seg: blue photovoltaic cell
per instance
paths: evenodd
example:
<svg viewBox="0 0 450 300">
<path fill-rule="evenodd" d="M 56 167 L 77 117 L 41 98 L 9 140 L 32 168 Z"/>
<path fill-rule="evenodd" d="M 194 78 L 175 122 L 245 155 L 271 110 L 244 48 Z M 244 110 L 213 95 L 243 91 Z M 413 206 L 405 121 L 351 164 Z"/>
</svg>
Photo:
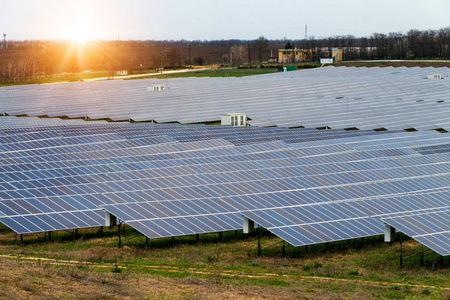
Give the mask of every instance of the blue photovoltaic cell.
<svg viewBox="0 0 450 300">
<path fill-rule="evenodd" d="M 104 211 L 108 211 L 149 237 L 157 237 L 242 229 L 242 213 L 296 246 L 300 245 L 380 234 L 381 223 L 375 221 L 393 214 L 433 208 L 439 210 L 449 205 L 450 153 L 436 151 L 449 144 L 447 136 L 436 132 L 390 132 L 330 130 L 271 128 L 185 125 L 173 124 L 85 122 L 72 120 L 13 118 L 4 117 L 0 122 L 0 221 L 18 232 L 33 232 L 99 226 L 104 224 Z M 434 224 L 421 215 L 416 221 L 433 230 L 441 229 L 446 218 L 435 216 L 439 223 Z M 433 243 L 441 249 L 441 245 L 434 238 Z M 78 125 L 67 125 L 73 121 Z"/>
<path fill-rule="evenodd" d="M 427 212 L 423 213 L 418 212 L 406 215 L 382 218 L 382 221 L 395 228 L 395 229 L 404 233 L 423 244 L 429 248 L 444 256 L 450 255 L 450 209 L 447 208 L 440 211 Z"/>
</svg>

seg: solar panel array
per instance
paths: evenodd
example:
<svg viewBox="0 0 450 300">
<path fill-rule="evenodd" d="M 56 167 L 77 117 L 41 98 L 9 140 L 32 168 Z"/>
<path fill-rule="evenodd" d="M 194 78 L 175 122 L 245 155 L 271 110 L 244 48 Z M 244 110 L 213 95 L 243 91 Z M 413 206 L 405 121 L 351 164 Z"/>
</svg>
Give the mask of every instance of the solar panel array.
<svg viewBox="0 0 450 300">
<path fill-rule="evenodd" d="M 360 131 L 271 128 L 139 123 L 84 122 L 77 120 L 67 120 L 2 117 L 0 123 L 0 221 L 19 233 L 24 233 L 99 226 L 104 225 L 104 210 L 108 211 L 150 238 L 241 229 L 243 214 L 295 246 L 380 234 L 384 233 L 383 220 L 403 214 L 433 210 L 446 212 L 449 206 L 450 174 L 450 142 L 448 135 L 433 131 L 427 132 Z"/>
<path fill-rule="evenodd" d="M 214 121 L 219 120 L 221 114 L 233 112 L 244 112 L 250 119 L 249 124 L 257 126 L 303 127 L 314 128 L 318 127 L 371 129 L 384 128 L 391 130 L 413 128 L 420 130 L 444 128 L 450 130 L 450 85 L 448 68 L 395 68 L 391 67 L 381 68 L 325 67 L 323 68 L 236 78 L 184 78 L 160 80 L 156 79 L 91 82 L 77 82 L 60 84 L 5 87 L 0 90 L 0 110 L 10 115 L 49 116 L 67 116 L 71 118 L 81 118 L 121 120 L 192 123 Z M 146 90 L 149 84 L 165 83 L 166 90 L 162 92 L 150 92 Z M 443 80 L 425 79 L 427 74 L 441 73 Z"/>
<path fill-rule="evenodd" d="M 385 218 L 381 219 L 386 223 L 416 240 L 438 253 L 444 256 L 450 255 L 450 208 L 440 210 L 417 213 Z"/>
</svg>

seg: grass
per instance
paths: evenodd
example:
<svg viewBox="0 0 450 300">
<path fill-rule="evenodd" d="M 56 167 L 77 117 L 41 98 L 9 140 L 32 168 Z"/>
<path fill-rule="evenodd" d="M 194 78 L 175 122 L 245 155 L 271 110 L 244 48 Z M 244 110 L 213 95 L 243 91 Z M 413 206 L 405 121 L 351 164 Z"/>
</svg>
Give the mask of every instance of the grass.
<svg viewBox="0 0 450 300">
<path fill-rule="evenodd" d="M 223 68 L 218 69 L 202 70 L 189 72 L 171 73 L 165 74 L 144 76 L 135 78 L 125 78 L 123 79 L 130 80 L 152 78 L 168 78 L 191 77 L 239 77 L 272 73 L 276 72 L 277 68 L 245 68 L 241 69 Z M 100 71 L 96 72 L 67 73 L 44 76 L 39 77 L 41 78 L 27 79 L 21 82 L 0 82 L 0 87 L 5 86 L 32 84 L 41 84 L 63 82 L 81 81 L 87 79 L 109 77 L 110 73 L 106 71 Z M 156 73 L 156 70 L 147 70 L 141 74 L 152 74 Z M 120 78 L 120 76 L 115 76 L 115 78 Z"/>
<path fill-rule="evenodd" d="M 221 69 L 216 69 L 196 71 L 180 73 L 173 73 L 163 74 L 152 76 L 148 76 L 140 77 L 137 79 L 154 78 L 164 79 L 171 78 L 197 77 L 241 77 L 245 76 L 258 75 L 270 73 L 275 73 L 278 69 L 270 68 L 261 68 L 263 69 L 255 68 L 234 69 L 228 68 Z"/>
<path fill-rule="evenodd" d="M 278 70 L 268 65 L 263 68 L 252 68 L 244 67 L 240 69 L 232 68 L 223 68 L 208 70 L 203 70 L 181 73 L 172 73 L 125 79 L 130 80 L 150 78 L 159 78 L 163 79 L 168 78 L 193 77 L 239 77 L 272 73 Z M 32 84 L 40 84 L 62 82 L 80 81 L 87 79 L 109 77 L 111 72 L 105 71 L 96 71 L 94 72 L 66 73 L 37 77 L 20 82 L 0 82 L 0 87 L 5 86 Z M 425 61 L 405 60 L 403 61 L 353 61 L 344 61 L 333 64 L 335 66 L 362 67 L 385 67 L 390 66 L 399 67 L 403 66 L 410 67 L 450 67 L 450 62 L 443 62 L 439 60 L 433 61 Z M 298 65 L 298 69 L 320 67 L 320 64 L 314 63 L 302 63 Z M 155 69 L 143 71 L 143 74 L 148 73 L 156 73 Z M 115 76 L 115 78 L 120 78 L 120 76 Z"/>
<path fill-rule="evenodd" d="M 27 78 L 25 81 L 17 82 L 6 82 L 0 81 L 0 87 L 5 86 L 19 85 L 30 84 L 44 84 L 62 82 L 67 82 L 80 81 L 88 79 L 97 78 L 108 77 L 112 74 L 107 71 L 95 71 L 91 72 L 67 73 L 48 75 L 37 77 L 37 76 L 31 79 Z M 143 73 L 152 73 L 156 72 L 156 70 L 148 70 Z M 115 78 L 120 78 L 120 76 L 115 76 Z M 117 72 L 112 72 L 115 74 Z"/>
<path fill-rule="evenodd" d="M 149 241 L 151 249 L 147 252 L 142 249 L 146 239 L 140 235 L 126 241 L 123 248 L 117 248 L 118 239 L 116 230 L 105 230 L 104 237 L 98 237 L 96 229 L 79 229 L 79 235 L 74 241 L 70 232 L 54 232 L 52 241 L 44 241 L 43 234 L 24 235 L 24 245 L 14 244 L 15 234 L 2 226 L 0 230 L 0 251 L 0 298 L 60 298 L 127 299 L 142 298 L 146 299 L 193 298 L 222 299 L 274 298 L 281 299 L 296 298 L 317 299 L 372 298 L 388 298 L 450 299 L 450 279 L 447 258 L 444 266 L 439 265 L 436 271 L 430 270 L 431 256 L 426 257 L 427 266 L 420 266 L 420 257 L 405 261 L 403 270 L 399 268 L 399 244 L 390 245 L 379 242 L 379 238 L 366 238 L 364 244 L 360 240 L 337 242 L 333 246 L 319 245 L 289 249 L 291 259 L 282 254 L 281 244 L 264 250 L 261 257 L 257 255 L 257 236 L 244 236 L 240 231 L 237 240 L 232 232 L 224 232 L 224 242 L 220 241 L 217 233 L 200 235 L 200 242 L 196 243 L 195 236 L 175 237 L 175 247 L 170 247 L 171 241 L 168 237 Z M 411 240 L 403 243 L 405 256 L 420 251 L 421 245 Z M 278 238 L 264 231 L 261 243 L 265 247 L 278 242 Z M 127 226 L 125 239 L 135 236 L 137 232 Z"/>
</svg>

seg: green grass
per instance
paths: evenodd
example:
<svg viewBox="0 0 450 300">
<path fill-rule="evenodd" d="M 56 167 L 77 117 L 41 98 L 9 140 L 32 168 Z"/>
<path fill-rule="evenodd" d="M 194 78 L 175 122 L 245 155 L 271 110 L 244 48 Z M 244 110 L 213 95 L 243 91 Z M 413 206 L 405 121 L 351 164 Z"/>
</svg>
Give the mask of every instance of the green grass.
<svg viewBox="0 0 450 300">
<path fill-rule="evenodd" d="M 68 82 L 79 81 L 87 79 L 109 77 L 111 73 L 107 71 L 94 71 L 92 72 L 66 73 L 49 75 L 37 77 L 37 76 L 31 79 L 27 78 L 26 80 L 18 82 L 11 82 L 7 81 L 7 82 L 0 81 L 0 87 L 5 86 L 19 85 L 32 84 L 44 84 L 62 82 Z M 157 70 L 148 70 L 142 73 L 155 73 Z M 120 78 L 120 76 L 113 76 L 116 78 Z M 112 72 L 112 74 L 116 74 L 116 72 Z"/>
<path fill-rule="evenodd" d="M 255 68 L 251 68 L 237 69 L 226 68 L 222 69 L 204 70 L 180 73 L 174 73 L 155 75 L 145 76 L 134 78 L 123 78 L 129 80 L 152 78 L 168 78 L 191 77 L 238 77 L 272 73 L 276 72 L 278 69 L 268 68 L 259 69 Z M 80 81 L 88 79 L 108 77 L 112 74 L 106 71 L 99 71 L 97 72 L 66 73 L 37 77 L 19 82 L 4 82 L 0 81 L 0 87 L 7 86 L 33 84 L 42 84 L 62 82 L 67 82 Z M 147 70 L 141 74 L 147 74 L 156 73 L 156 70 Z M 120 78 L 120 76 L 116 76 L 113 78 Z M 112 73 L 116 75 L 116 72 Z"/>
<path fill-rule="evenodd" d="M 235 289 L 252 288 L 246 294 L 258 289 L 260 294 L 272 298 L 282 291 L 293 298 L 308 294 L 313 299 L 321 295 L 330 298 L 358 298 L 362 297 L 377 298 L 415 298 L 449 299 L 450 291 L 439 287 L 450 287 L 449 268 L 449 259 L 446 258 L 444 266 L 439 265 L 435 272 L 431 270 L 431 255 L 426 256 L 426 266 L 420 266 L 420 256 L 405 261 L 403 270 L 399 268 L 399 244 L 390 245 L 380 242 L 379 237 L 364 239 L 364 243 L 359 240 L 337 242 L 333 245 L 319 245 L 289 249 L 291 259 L 282 254 L 282 244 L 263 250 L 262 256 L 257 256 L 257 236 L 245 236 L 240 231 L 237 240 L 233 232 L 225 232 L 221 243 L 217 233 L 200 235 L 200 242 L 196 244 L 195 235 L 175 238 L 175 246 L 171 247 L 171 238 L 165 238 L 150 240 L 151 249 L 147 252 L 143 250 L 145 238 L 130 227 L 126 227 L 125 239 L 138 235 L 125 242 L 123 248 L 117 248 L 117 229 L 104 231 L 104 237 L 98 237 L 95 229 L 79 229 L 79 235 L 74 241 L 71 234 L 63 231 L 54 233 L 52 241 L 45 242 L 42 234 L 24 235 L 24 245 L 14 245 L 15 235 L 2 226 L 0 232 L 5 231 L 0 237 L 0 255 L 14 255 L 13 261 L 25 267 L 33 268 L 34 275 L 37 262 L 32 262 L 30 258 L 50 259 L 55 265 L 43 260 L 49 269 L 45 272 L 55 272 L 61 276 L 80 278 L 110 276 L 127 276 L 141 280 L 167 280 L 176 285 L 188 284 L 193 291 L 188 297 L 173 291 L 173 295 L 188 298 L 193 295 L 199 295 L 203 292 L 199 285 L 205 284 L 214 288 L 229 287 Z M 409 239 L 404 244 L 404 256 L 419 252 L 422 246 Z M 262 247 L 269 246 L 281 240 L 265 231 L 261 240 Z M 29 282 L 39 282 L 26 288 L 47 287 L 49 282 L 33 277 Z M 126 284 L 133 285 L 131 278 Z M 76 264 L 66 266 L 69 261 Z M 120 272 L 111 272 L 119 268 Z M 101 284 L 101 279 L 94 282 Z"/>
<path fill-rule="evenodd" d="M 225 68 L 223 69 L 202 70 L 180 73 L 175 73 L 163 74 L 152 76 L 144 77 L 140 77 L 137 79 L 154 78 L 164 79 L 171 78 L 197 77 L 239 77 L 257 75 L 272 73 L 275 73 L 278 69 L 266 68 L 261 69 L 255 68 L 233 69 L 229 68 Z"/>
</svg>

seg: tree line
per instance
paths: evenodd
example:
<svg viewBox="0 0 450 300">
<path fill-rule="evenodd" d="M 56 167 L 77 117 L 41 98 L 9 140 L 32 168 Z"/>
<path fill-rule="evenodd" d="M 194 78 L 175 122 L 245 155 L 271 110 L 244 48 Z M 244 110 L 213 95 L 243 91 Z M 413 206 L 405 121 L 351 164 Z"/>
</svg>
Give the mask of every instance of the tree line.
<svg viewBox="0 0 450 300">
<path fill-rule="evenodd" d="M 203 41 L 197 40 L 189 41 L 185 40 L 145 41 L 127 40 L 85 42 L 81 47 L 69 41 L 48 41 L 44 40 L 20 41 L 11 40 L 0 43 L 0 80 L 16 82 L 29 80 L 41 76 L 66 72 L 77 72 L 85 70 L 127 70 L 135 72 L 153 68 L 174 68 L 189 65 L 200 65 L 219 64 L 239 66 L 244 65 L 261 64 L 271 59 L 276 61 L 277 51 L 284 48 L 288 45 L 293 48 L 306 49 L 315 49 L 317 54 L 312 58 L 315 62 L 321 58 L 330 57 L 332 48 L 339 47 L 343 49 L 343 59 L 348 61 L 355 60 L 398 59 L 450 59 L 450 27 L 434 30 L 420 30 L 412 29 L 407 32 L 375 33 L 367 37 L 357 37 L 350 35 L 335 36 L 324 38 L 311 37 L 306 40 L 289 40 L 285 39 L 271 40 L 261 36 L 254 40 L 225 40 Z"/>
</svg>

